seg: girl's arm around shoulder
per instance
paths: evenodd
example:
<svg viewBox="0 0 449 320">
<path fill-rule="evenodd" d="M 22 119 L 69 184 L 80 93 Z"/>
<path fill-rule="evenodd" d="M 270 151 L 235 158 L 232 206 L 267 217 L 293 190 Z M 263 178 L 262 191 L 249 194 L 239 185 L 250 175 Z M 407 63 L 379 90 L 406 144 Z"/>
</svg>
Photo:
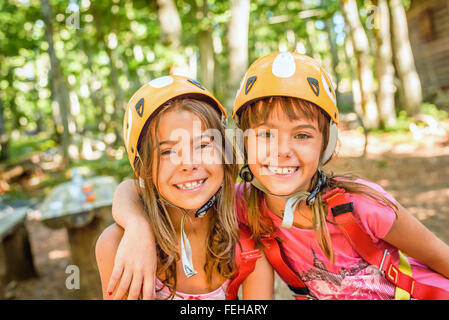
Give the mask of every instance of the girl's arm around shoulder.
<svg viewBox="0 0 449 320">
<path fill-rule="evenodd" d="M 111 276 L 114 264 L 115 256 L 120 242 L 123 235 L 123 229 L 116 224 L 113 224 L 104 230 L 96 242 L 96 246 L 95 250 L 96 258 L 101 280 L 103 296 L 104 300 L 110 300 L 113 298 L 112 293 L 114 292 L 108 292 L 107 286 Z"/>
<path fill-rule="evenodd" d="M 145 213 L 142 202 L 137 190 L 136 181 L 131 179 L 128 179 L 121 182 L 117 187 L 114 193 L 112 207 L 112 215 L 116 223 L 120 226 L 126 229 L 128 225 L 132 223 L 137 224 L 144 223 L 149 225 L 149 221 Z"/>
<path fill-rule="evenodd" d="M 409 213 L 401 205 L 397 203 L 398 209 L 398 215 L 389 231 L 383 239 L 387 242 L 396 247 L 408 255 L 425 264 L 430 268 L 444 276 L 449 278 L 449 246 L 445 243 L 429 230 L 418 220 Z"/>
<path fill-rule="evenodd" d="M 108 292 L 115 291 L 118 285 L 117 293 L 115 299 L 119 299 L 128 291 L 128 299 L 137 299 L 141 293 L 144 300 L 154 298 L 154 286 L 155 284 L 157 260 L 155 238 L 151 225 L 138 192 L 135 180 L 123 180 L 114 192 L 112 208 L 112 215 L 117 224 L 125 229 L 116 253 L 112 272 L 107 289 Z"/>
<path fill-rule="evenodd" d="M 256 265 L 254 270 L 244 281 L 242 285 L 242 296 L 243 300 L 272 300 L 274 292 L 273 293 L 274 283 L 274 273 L 272 267 L 263 253 L 261 258 L 257 259 Z"/>
</svg>

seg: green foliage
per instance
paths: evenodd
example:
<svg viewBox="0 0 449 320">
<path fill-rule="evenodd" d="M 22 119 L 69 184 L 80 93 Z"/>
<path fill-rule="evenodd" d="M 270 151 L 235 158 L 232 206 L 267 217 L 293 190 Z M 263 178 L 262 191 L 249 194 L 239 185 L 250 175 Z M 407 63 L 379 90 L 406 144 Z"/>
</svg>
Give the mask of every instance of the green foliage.
<svg viewBox="0 0 449 320">
<path fill-rule="evenodd" d="M 424 102 L 421 106 L 421 112 L 424 114 L 432 116 L 435 120 L 439 121 L 448 121 L 449 119 L 449 115 L 447 111 L 440 109 L 434 104 L 426 102 Z"/>
<path fill-rule="evenodd" d="M 161 43 L 162 31 L 159 25 L 157 0 L 66 1 L 48 0 L 51 10 L 52 39 L 63 77 L 69 89 L 72 107 L 68 116 L 71 129 L 71 137 L 78 146 L 83 136 L 103 136 L 107 133 L 114 133 L 118 138 L 107 146 L 116 149 L 122 146 L 121 136 L 124 111 L 127 102 L 138 87 L 154 78 L 167 74 L 173 65 L 187 63 L 199 74 L 200 63 L 199 32 L 208 30 L 212 31 L 215 57 L 215 86 L 210 88 L 221 102 L 230 94 L 227 90 L 228 54 L 228 24 L 230 20 L 230 1 L 210 0 L 174 0 L 182 25 L 182 46 L 176 49 Z M 5 0 L 0 2 L 0 98 L 3 107 L 4 127 L 9 140 L 10 162 L 17 161 L 33 152 L 39 152 L 59 147 L 61 120 L 53 101 L 55 94 L 52 90 L 53 79 L 50 70 L 49 45 L 42 10 L 41 0 Z M 326 24 L 335 30 L 338 39 L 337 44 L 339 63 L 336 70 L 343 82 L 351 84 L 351 70 L 345 58 L 344 33 L 339 0 L 307 0 L 301 1 L 251 0 L 248 45 L 249 63 L 266 54 L 281 50 L 295 50 L 300 42 L 305 48 L 307 53 L 320 59 L 325 69 L 332 73 L 332 56 L 327 36 Z M 121 179 L 132 173 L 126 156 L 119 160 L 105 156 L 98 160 L 73 163 L 69 166 L 85 166 L 94 174 L 109 174 Z M 448 115 L 431 104 L 423 104 L 422 111 L 438 120 L 447 119 Z M 403 112 L 399 111 L 397 125 L 389 131 L 407 131 L 412 120 Z M 362 22 L 366 22 L 367 14 L 366 9 L 373 2 L 358 0 Z M 353 110 L 352 102 L 345 98 L 339 102 L 340 112 L 349 112 Z M 67 24 L 70 17 L 79 17 L 79 25 Z M 69 5 L 77 3 L 79 11 L 69 10 Z M 31 131 L 39 132 L 34 136 L 25 135 Z M 65 177 L 51 176 L 56 182 Z"/>
<path fill-rule="evenodd" d="M 416 121 L 403 110 L 399 110 L 397 117 L 396 125 L 392 127 L 388 128 L 378 129 L 371 131 L 376 134 L 389 133 L 406 133 L 410 131 L 410 124 L 415 123 L 419 127 L 425 127 L 428 125 L 420 120 L 419 119 Z M 436 105 L 428 102 L 422 102 L 420 109 L 421 114 L 425 115 L 430 116 L 437 122 L 449 122 L 449 115 L 447 111 L 439 109 Z"/>
<path fill-rule="evenodd" d="M 10 162 L 14 163 L 18 161 L 24 157 L 32 153 L 39 152 L 43 152 L 51 148 L 58 147 L 55 141 L 51 139 L 45 134 L 41 134 L 41 135 L 30 137 L 23 136 L 18 139 L 11 139 L 9 143 L 10 143 Z"/>
</svg>

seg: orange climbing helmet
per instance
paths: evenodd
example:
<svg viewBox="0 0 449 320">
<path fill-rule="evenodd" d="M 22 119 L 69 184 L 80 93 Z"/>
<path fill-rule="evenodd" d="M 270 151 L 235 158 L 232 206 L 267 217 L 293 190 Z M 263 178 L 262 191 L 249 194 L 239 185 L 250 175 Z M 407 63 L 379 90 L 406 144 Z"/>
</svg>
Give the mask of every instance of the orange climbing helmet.
<svg viewBox="0 0 449 320">
<path fill-rule="evenodd" d="M 129 160 L 135 173 L 135 168 L 134 164 L 137 156 L 137 151 L 139 139 L 146 122 L 160 107 L 170 100 L 177 97 L 186 97 L 193 98 L 207 102 L 212 106 L 221 114 L 223 118 L 228 119 L 225 110 L 217 99 L 203 86 L 197 81 L 187 77 L 176 75 L 170 75 L 157 78 L 147 83 L 137 90 L 128 102 L 125 114 L 123 131 L 125 144 Z"/>
<path fill-rule="evenodd" d="M 323 156 L 321 163 L 326 163 L 330 158 L 336 146 L 337 138 L 338 111 L 336 103 L 336 95 L 331 83 L 330 78 L 317 61 L 306 55 L 295 52 L 286 51 L 270 54 L 260 58 L 251 65 L 245 75 L 237 92 L 232 115 L 238 125 L 240 112 L 251 103 L 263 98 L 273 96 L 283 96 L 303 99 L 313 103 L 322 109 L 329 115 L 331 124 L 330 129 L 329 143 Z"/>
<path fill-rule="evenodd" d="M 233 118 L 235 118 L 239 111 L 249 103 L 262 98 L 272 96 L 284 96 L 303 99 L 315 104 L 324 110 L 331 118 L 336 123 L 338 123 L 338 110 L 336 104 L 336 96 L 329 77 L 317 61 L 310 57 L 300 53 L 286 51 L 288 52 L 273 53 L 260 58 L 251 65 L 243 78 L 235 100 L 233 112 Z"/>
</svg>

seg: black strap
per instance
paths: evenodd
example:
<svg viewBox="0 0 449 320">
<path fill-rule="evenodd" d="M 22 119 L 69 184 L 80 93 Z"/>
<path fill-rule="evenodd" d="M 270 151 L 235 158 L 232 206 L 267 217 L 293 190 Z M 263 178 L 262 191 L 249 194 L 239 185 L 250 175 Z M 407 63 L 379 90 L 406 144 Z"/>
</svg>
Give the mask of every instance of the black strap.
<svg viewBox="0 0 449 320">
<path fill-rule="evenodd" d="M 288 285 L 288 286 L 295 294 L 303 296 L 308 295 L 309 295 L 309 290 L 307 286 L 303 287 L 295 287 Z"/>
<path fill-rule="evenodd" d="M 335 217 L 341 214 L 354 211 L 354 206 L 352 202 L 351 202 L 336 206 L 331 208 L 334 217 Z"/>
</svg>

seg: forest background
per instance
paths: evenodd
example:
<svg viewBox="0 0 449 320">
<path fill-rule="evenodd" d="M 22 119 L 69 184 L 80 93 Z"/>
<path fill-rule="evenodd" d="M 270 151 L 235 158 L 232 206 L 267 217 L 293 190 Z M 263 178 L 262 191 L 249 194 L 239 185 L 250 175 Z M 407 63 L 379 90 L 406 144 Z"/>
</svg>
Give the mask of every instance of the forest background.
<svg viewBox="0 0 449 320">
<path fill-rule="evenodd" d="M 449 67 L 449 38 L 443 38 L 449 32 L 449 5 L 445 1 L 389 0 L 313 0 L 293 1 L 271 0 L 111 0 L 107 1 L 69 0 L 5 0 L 0 3 L 0 198 L 2 207 L 40 203 L 56 185 L 69 180 L 75 167 L 84 176 L 110 175 L 119 181 L 133 176 L 123 142 L 122 127 L 125 107 L 132 94 L 143 84 L 157 77 L 169 74 L 182 74 L 197 79 L 221 101 L 230 115 L 236 91 L 247 67 L 259 57 L 276 51 L 295 50 L 318 59 L 332 77 L 341 117 L 339 153 L 331 167 L 359 173 L 379 183 L 444 240 L 449 241 L 443 230 L 449 226 L 449 76 L 436 73 Z M 51 231 L 29 220 L 33 253 L 41 270 L 54 263 L 67 264 L 70 254 L 51 256 L 51 251 L 68 252 L 64 231 Z M 39 283 L 48 293 L 47 298 L 71 297 L 69 293 L 52 285 L 64 272 L 47 273 L 46 286 L 37 280 L 12 286 L 10 298 L 33 298 L 32 288 Z M 422 53 L 438 41 L 437 49 L 444 57 L 436 69 L 425 68 L 433 58 Z"/>
</svg>

